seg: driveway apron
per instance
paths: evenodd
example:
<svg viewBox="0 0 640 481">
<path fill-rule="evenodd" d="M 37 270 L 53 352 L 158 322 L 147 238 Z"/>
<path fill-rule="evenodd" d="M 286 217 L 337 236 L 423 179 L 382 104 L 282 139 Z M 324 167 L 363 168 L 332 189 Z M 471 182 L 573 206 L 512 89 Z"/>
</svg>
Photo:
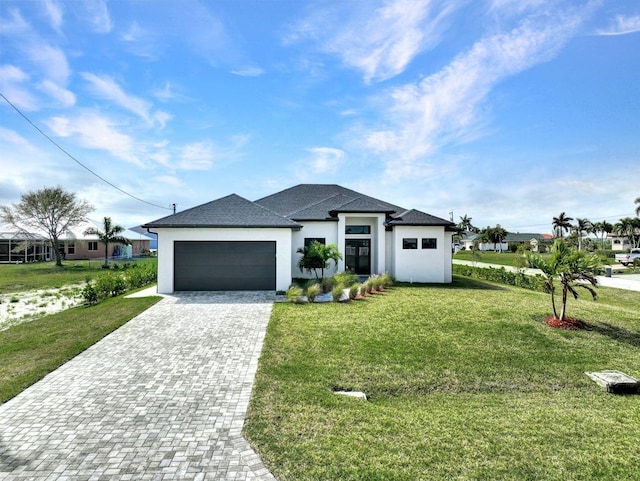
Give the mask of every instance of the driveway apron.
<svg viewBox="0 0 640 481">
<path fill-rule="evenodd" d="M 65 480 L 275 480 L 241 434 L 274 295 L 262 292 L 236 292 L 232 293 L 185 293 L 167 297 L 43 379 L 0 407 L 0 480 L 60 481 Z"/>
</svg>

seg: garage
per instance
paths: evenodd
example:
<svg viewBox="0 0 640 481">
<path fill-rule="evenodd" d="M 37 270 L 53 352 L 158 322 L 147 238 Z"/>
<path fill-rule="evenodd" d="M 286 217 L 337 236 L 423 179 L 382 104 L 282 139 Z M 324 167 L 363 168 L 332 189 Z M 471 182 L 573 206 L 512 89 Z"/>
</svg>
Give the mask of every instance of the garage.
<svg viewBox="0 0 640 481">
<path fill-rule="evenodd" d="M 233 290 L 276 290 L 276 242 L 272 241 L 174 241 L 174 291 L 210 291 Z"/>
</svg>

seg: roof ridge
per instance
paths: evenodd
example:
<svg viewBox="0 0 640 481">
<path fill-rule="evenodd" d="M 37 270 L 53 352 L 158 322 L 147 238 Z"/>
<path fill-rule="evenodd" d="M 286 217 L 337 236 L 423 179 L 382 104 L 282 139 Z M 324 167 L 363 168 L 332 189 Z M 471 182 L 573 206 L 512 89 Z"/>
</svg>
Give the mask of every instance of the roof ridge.
<svg viewBox="0 0 640 481">
<path fill-rule="evenodd" d="M 288 215 L 292 216 L 299 212 L 303 211 L 318 205 L 329 200 L 342 195 L 344 195 L 340 193 L 336 193 L 336 194 L 324 198 L 314 203 L 308 204 L 301 208 Z M 318 185 L 316 184 L 306 184 L 307 185 Z M 352 199 L 350 202 L 354 200 L 356 199 Z M 304 185 L 304 184 L 300 184 L 300 185 Z M 329 185 L 331 184 L 327 184 L 325 185 Z"/>
</svg>

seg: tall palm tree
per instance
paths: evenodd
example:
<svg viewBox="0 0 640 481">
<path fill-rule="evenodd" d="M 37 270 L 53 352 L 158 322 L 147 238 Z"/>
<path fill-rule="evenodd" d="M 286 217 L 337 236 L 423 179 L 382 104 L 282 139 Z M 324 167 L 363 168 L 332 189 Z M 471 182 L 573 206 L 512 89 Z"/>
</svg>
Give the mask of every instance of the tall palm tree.
<svg viewBox="0 0 640 481">
<path fill-rule="evenodd" d="M 507 236 L 508 232 L 497 223 L 496 227 L 492 228 L 489 233 L 489 237 L 494 244 L 494 251 L 496 244 L 500 245 L 499 251 L 502 252 L 502 244 L 505 237 Z"/>
<path fill-rule="evenodd" d="M 465 214 L 464 217 L 460 217 L 460 221 L 462 221 L 456 226 L 459 228 L 464 231 L 471 231 L 473 227 L 471 223 L 472 218 Z"/>
<path fill-rule="evenodd" d="M 584 218 L 576 218 L 576 223 L 574 227 L 578 237 L 578 250 L 582 250 L 582 239 L 583 233 L 591 231 L 592 227 L 592 223 L 588 219 Z"/>
<path fill-rule="evenodd" d="M 601 248 L 604 249 L 604 240 L 607 234 L 613 232 L 613 225 L 605 220 L 594 223 L 592 228 L 597 237 L 600 232 L 601 242 Z"/>
<path fill-rule="evenodd" d="M 554 229 L 555 237 L 564 237 L 564 231 L 568 232 L 571 228 L 571 221 L 573 221 L 573 218 L 566 216 L 565 212 L 561 212 L 561 213 L 558 217 L 554 217 L 552 223 Z"/>
<path fill-rule="evenodd" d="M 636 204 L 638 204 L 636 208 L 635 207 L 635 212 L 637 216 L 640 216 L 640 197 L 639 197 L 634 200 L 635 205 Z"/>
<path fill-rule="evenodd" d="M 637 243 L 640 238 L 640 234 L 637 237 L 636 230 L 640 230 L 640 220 L 627 217 L 619 220 L 613 227 L 613 231 L 619 236 L 628 238 L 632 247 L 636 247 Z M 635 239 L 638 237 L 638 240 Z"/>
<path fill-rule="evenodd" d="M 126 245 L 130 245 L 130 241 L 124 237 L 120 235 L 125 229 L 119 225 L 113 225 L 110 217 L 104 217 L 103 222 L 103 229 L 102 231 L 93 227 L 88 228 L 84 232 L 85 235 L 94 235 L 98 236 L 99 241 L 103 243 L 105 247 L 104 268 L 108 267 L 108 247 L 110 243 L 118 243 Z"/>
</svg>

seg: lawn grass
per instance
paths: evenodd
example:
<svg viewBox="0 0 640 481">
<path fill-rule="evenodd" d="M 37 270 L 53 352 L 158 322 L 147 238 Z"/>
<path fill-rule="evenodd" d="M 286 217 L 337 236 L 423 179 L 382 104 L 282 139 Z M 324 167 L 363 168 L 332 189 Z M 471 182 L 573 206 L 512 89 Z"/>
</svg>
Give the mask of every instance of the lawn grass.
<svg viewBox="0 0 640 481">
<path fill-rule="evenodd" d="M 94 259 L 92 260 L 64 261 L 62 267 L 56 267 L 55 261 L 19 264 L 0 264 L 0 292 L 19 292 L 24 290 L 58 288 L 66 285 L 82 283 L 89 277 L 94 278 L 104 271 L 101 267 L 104 259 Z M 119 264 L 127 263 L 150 263 L 157 264 L 157 258 L 145 258 L 132 261 L 114 261 Z"/>
<path fill-rule="evenodd" d="M 600 288 L 602 302 L 570 300 L 568 313 L 592 325 L 590 331 L 562 331 L 552 329 L 541 321 L 550 311 L 549 295 L 455 277 L 453 285 L 399 286 L 370 298 L 348 304 L 297 305 L 276 304 L 269 324 L 245 427 L 247 437 L 279 480 L 411 480 L 490 479 L 534 480 L 637 479 L 640 463 L 637 434 L 640 429 L 640 396 L 617 396 L 605 393 L 583 373 L 614 368 L 640 378 L 640 293 Z M 366 402 L 332 394 L 335 389 L 364 391 L 370 399 Z"/>
<path fill-rule="evenodd" d="M 485 263 L 504 265 L 513 267 L 515 265 L 516 253 L 509 251 L 500 252 L 486 251 L 476 251 L 475 258 L 472 255 L 472 251 L 467 250 L 457 252 L 453 256 L 454 259 L 469 261 L 475 261 Z"/>
<path fill-rule="evenodd" d="M 160 297 L 130 298 L 117 297 L 108 299 L 92 307 L 77 307 L 30 322 L 21 324 L 0 332 L 0 403 L 5 402 L 61 365 L 89 347 L 161 299 Z"/>
</svg>

